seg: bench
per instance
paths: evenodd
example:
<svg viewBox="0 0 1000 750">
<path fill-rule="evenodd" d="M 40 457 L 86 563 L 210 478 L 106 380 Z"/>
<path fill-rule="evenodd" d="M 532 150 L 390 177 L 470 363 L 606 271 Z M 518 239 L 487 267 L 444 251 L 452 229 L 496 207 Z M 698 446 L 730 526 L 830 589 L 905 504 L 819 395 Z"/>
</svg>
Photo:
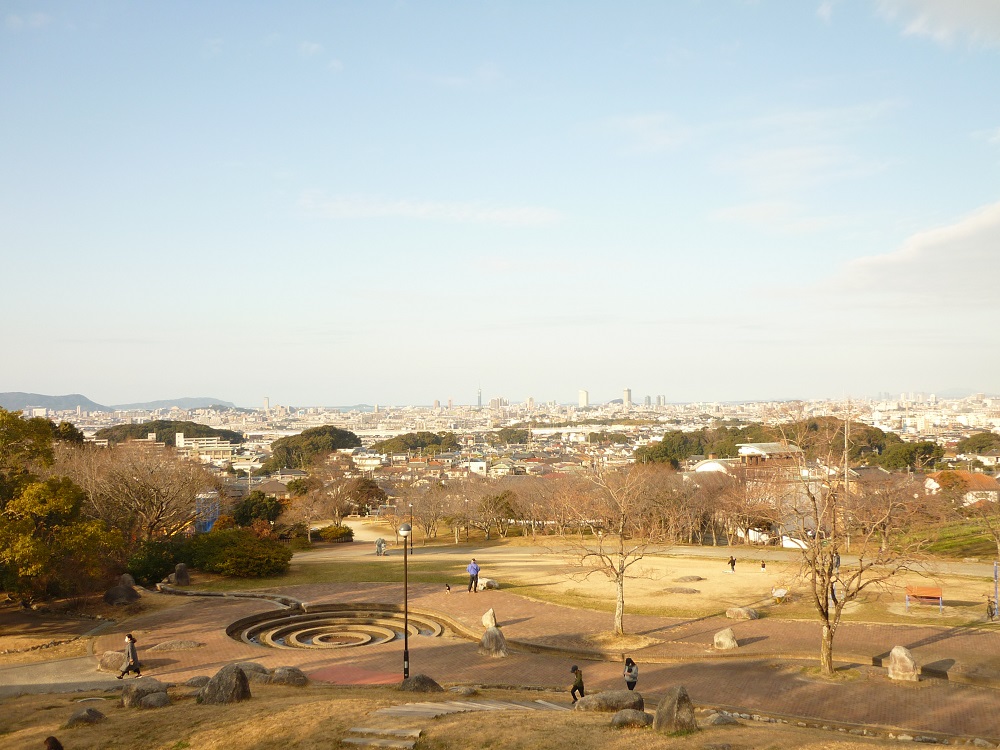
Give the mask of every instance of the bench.
<svg viewBox="0 0 1000 750">
<path fill-rule="evenodd" d="M 911 600 L 915 603 L 920 604 L 938 604 L 940 613 L 943 613 L 943 593 L 942 589 L 937 587 L 915 586 L 906 586 L 906 611 L 909 611 L 909 607 Z"/>
</svg>

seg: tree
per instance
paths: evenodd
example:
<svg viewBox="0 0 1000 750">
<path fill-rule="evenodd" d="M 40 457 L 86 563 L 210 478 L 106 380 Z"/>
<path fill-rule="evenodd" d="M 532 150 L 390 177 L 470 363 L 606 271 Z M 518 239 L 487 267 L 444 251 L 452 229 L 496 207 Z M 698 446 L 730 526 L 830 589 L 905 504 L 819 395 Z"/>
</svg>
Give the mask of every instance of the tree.
<svg viewBox="0 0 1000 750">
<path fill-rule="evenodd" d="M 845 447 L 843 435 L 827 426 L 800 437 L 813 455 L 825 455 L 824 461 L 809 462 L 803 453 L 794 454 L 793 462 L 775 468 L 772 478 L 774 524 L 800 541 L 801 574 L 821 625 L 820 667 L 823 675 L 832 676 L 834 639 L 846 605 L 863 597 L 870 590 L 885 586 L 895 576 L 910 570 L 926 540 L 907 534 L 913 512 L 913 485 L 904 476 L 883 485 L 866 486 L 860 481 L 851 482 L 849 470 L 844 460 L 849 453 L 849 440 Z M 849 553 L 854 557 L 848 562 L 840 557 Z"/>
<path fill-rule="evenodd" d="M 252 490 L 249 495 L 237 504 L 233 510 L 233 518 L 239 526 L 248 527 L 258 520 L 263 520 L 270 523 L 276 521 L 283 509 L 281 503 L 273 497 L 267 495 L 259 490 Z"/>
<path fill-rule="evenodd" d="M 169 537 L 187 528 L 197 517 L 197 495 L 213 488 L 213 479 L 201 466 L 180 458 L 173 450 L 133 441 L 104 449 L 87 446 L 60 452 L 59 470 L 71 477 L 83 488 L 87 496 L 86 513 L 123 532 L 129 551 L 142 541 L 164 536 Z"/>
<path fill-rule="evenodd" d="M 52 465 L 54 458 L 52 443 L 52 427 L 50 421 L 40 418 L 23 419 L 19 412 L 10 411 L 0 408 L 0 508 L 19 491 L 20 487 L 34 478 L 34 471 Z"/>
<path fill-rule="evenodd" d="M 989 432 L 980 432 L 962 440 L 956 446 L 956 452 L 960 454 L 982 454 L 987 452 L 1000 450 L 1000 434 Z"/>
<path fill-rule="evenodd" d="M 262 466 L 263 473 L 270 473 L 282 468 L 304 468 L 322 461 L 329 454 L 339 449 L 361 447 L 361 440 L 352 432 L 329 425 L 325 425 L 305 430 L 300 434 L 278 439 L 271 446 L 272 455 Z"/>
<path fill-rule="evenodd" d="M 145 438 L 152 432 L 157 440 L 169 446 L 175 446 L 177 433 L 182 433 L 188 438 L 217 437 L 235 444 L 244 443 L 243 433 L 213 427 L 189 421 L 171 420 L 154 420 L 136 424 L 124 424 L 100 429 L 95 434 L 96 438 L 105 439 L 114 444 Z"/>
<path fill-rule="evenodd" d="M 660 466 L 634 465 L 621 469 L 596 471 L 588 476 L 591 492 L 577 498 L 571 510 L 581 528 L 590 531 L 571 542 L 572 554 L 583 578 L 596 574 L 603 575 L 614 584 L 616 595 L 614 629 L 615 635 L 624 636 L 625 580 L 635 574 L 632 569 L 641 562 L 651 544 L 666 541 L 667 527 L 660 513 L 664 508 L 656 503 L 663 490 L 663 481 L 671 473 Z"/>
</svg>

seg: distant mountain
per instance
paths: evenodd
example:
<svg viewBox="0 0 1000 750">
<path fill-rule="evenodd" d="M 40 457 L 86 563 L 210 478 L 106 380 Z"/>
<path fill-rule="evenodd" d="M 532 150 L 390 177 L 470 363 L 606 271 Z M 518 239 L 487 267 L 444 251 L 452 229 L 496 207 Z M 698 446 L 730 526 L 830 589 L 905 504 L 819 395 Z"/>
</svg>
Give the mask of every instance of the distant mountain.
<svg viewBox="0 0 1000 750">
<path fill-rule="evenodd" d="M 57 396 L 18 392 L 5 392 L 0 394 L 0 408 L 16 411 L 32 408 L 46 408 L 57 411 L 65 411 L 74 410 L 78 407 L 85 411 L 113 411 L 111 407 L 98 404 L 80 394 L 72 394 Z"/>
<path fill-rule="evenodd" d="M 111 408 L 118 410 L 145 410 L 168 409 L 172 407 L 183 409 L 205 408 L 216 405 L 229 408 L 235 408 L 235 404 L 217 398 L 207 397 L 189 397 L 175 399 L 161 400 L 146 402 L 115 405 Z"/>
</svg>

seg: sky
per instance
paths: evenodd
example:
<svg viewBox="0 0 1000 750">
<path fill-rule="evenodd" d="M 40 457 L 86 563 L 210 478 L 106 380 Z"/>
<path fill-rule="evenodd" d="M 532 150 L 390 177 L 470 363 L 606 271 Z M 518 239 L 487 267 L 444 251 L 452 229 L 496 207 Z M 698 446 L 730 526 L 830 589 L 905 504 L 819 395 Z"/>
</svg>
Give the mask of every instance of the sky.
<svg viewBox="0 0 1000 750">
<path fill-rule="evenodd" d="M 1000 3 L 995 0 L 579 0 L 532 2 L 160 2 L 5 0 L 0 9 L 0 392 L 80 393 L 105 404 L 205 395 L 246 405 L 295 405 L 475 403 L 477 397 L 573 403 L 585 388 L 592 402 L 662 395 L 672 402 L 861 397 L 887 392 L 1000 391 L 1000 95 Z"/>
</svg>

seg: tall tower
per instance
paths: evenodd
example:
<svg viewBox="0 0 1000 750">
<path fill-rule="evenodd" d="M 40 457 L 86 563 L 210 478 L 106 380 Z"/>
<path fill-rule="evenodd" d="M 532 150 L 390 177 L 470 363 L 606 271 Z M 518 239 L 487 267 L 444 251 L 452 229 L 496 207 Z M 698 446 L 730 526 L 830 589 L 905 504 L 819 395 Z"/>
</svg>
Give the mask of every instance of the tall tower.
<svg viewBox="0 0 1000 750">
<path fill-rule="evenodd" d="M 626 408 L 630 408 L 632 404 L 632 397 L 630 388 L 625 388 L 623 392 L 623 406 Z"/>
<path fill-rule="evenodd" d="M 269 414 L 270 410 L 269 397 L 265 397 L 264 400 L 264 408 L 265 414 Z"/>
<path fill-rule="evenodd" d="M 578 404 L 580 408 L 585 408 L 589 407 L 589 395 L 588 390 L 580 389 L 578 393 Z"/>
<path fill-rule="evenodd" d="M 477 408 L 481 410 L 482 408 L 482 390 L 480 386 L 478 390 Z"/>
</svg>

